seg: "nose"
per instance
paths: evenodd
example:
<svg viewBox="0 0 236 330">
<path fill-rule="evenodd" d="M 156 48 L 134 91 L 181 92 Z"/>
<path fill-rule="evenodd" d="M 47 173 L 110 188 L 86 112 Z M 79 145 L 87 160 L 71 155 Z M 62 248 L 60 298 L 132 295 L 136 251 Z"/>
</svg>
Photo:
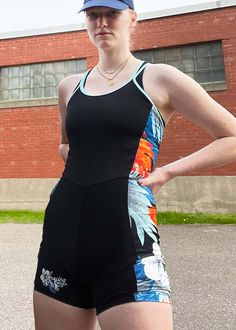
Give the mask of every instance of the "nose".
<svg viewBox="0 0 236 330">
<path fill-rule="evenodd" d="M 107 23 L 107 19 L 105 15 L 101 14 L 100 14 L 98 18 L 97 26 L 100 27 L 107 26 L 108 24 Z"/>
</svg>

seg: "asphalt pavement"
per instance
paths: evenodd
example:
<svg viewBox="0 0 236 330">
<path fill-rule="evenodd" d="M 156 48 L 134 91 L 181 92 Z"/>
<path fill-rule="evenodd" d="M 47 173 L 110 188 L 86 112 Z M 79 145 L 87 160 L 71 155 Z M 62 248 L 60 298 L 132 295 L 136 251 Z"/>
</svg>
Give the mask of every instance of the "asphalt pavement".
<svg viewBox="0 0 236 330">
<path fill-rule="evenodd" d="M 161 237 L 161 246 L 170 280 L 172 292 L 172 301 L 175 330 L 236 330 L 236 324 L 236 260 L 235 256 L 236 246 L 236 225 L 160 225 L 159 230 Z M 42 225 L 14 224 L 0 224 L 0 330 L 34 330 L 34 324 L 32 298 L 33 282 L 37 259 L 37 254 L 42 232 Z"/>
</svg>

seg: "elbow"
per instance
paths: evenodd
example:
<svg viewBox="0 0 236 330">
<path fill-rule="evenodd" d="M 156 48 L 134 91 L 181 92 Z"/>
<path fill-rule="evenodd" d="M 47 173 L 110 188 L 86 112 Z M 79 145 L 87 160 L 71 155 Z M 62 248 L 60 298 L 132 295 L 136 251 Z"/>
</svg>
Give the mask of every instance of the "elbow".
<svg viewBox="0 0 236 330">
<path fill-rule="evenodd" d="M 69 148 L 69 144 L 67 143 L 61 143 L 59 146 L 59 153 L 64 162 L 66 162 L 68 156 Z"/>
<path fill-rule="evenodd" d="M 69 143 L 60 143 L 59 146 L 59 150 L 64 149 L 64 148 L 69 146 Z"/>
</svg>

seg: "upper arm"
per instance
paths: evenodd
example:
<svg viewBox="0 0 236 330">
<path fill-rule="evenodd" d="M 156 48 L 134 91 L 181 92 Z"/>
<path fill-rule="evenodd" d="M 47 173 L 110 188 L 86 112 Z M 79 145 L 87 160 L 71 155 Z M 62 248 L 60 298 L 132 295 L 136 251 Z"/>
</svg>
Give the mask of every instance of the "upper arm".
<svg viewBox="0 0 236 330">
<path fill-rule="evenodd" d="M 236 136 L 236 118 L 221 105 L 212 98 L 210 96 L 202 87 L 202 86 L 190 77 L 174 67 L 165 64 L 165 74 L 163 80 L 168 91 L 170 107 L 177 112 L 198 125 L 203 128 L 216 138 L 231 136 Z"/>
<path fill-rule="evenodd" d="M 61 129 L 60 140 L 60 144 L 68 144 L 68 138 L 66 133 L 65 124 L 67 109 L 67 105 L 70 98 L 74 89 L 78 84 L 81 78 L 82 74 L 79 74 L 71 76 L 62 79 L 58 86 L 58 105 L 60 116 L 60 123 Z"/>
<path fill-rule="evenodd" d="M 61 131 L 60 138 L 60 144 L 68 144 L 68 140 L 65 127 L 66 109 L 65 85 L 65 83 L 64 78 L 60 83 L 58 87 L 58 107 L 60 115 L 60 127 Z"/>
</svg>

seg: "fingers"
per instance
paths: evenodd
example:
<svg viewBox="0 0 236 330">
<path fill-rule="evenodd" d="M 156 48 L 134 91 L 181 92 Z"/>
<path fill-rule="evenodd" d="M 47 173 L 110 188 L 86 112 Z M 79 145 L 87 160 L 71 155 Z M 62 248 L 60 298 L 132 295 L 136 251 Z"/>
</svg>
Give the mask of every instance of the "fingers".
<svg viewBox="0 0 236 330">
<path fill-rule="evenodd" d="M 162 185 L 157 175 L 157 173 L 151 173 L 148 177 L 137 180 L 137 181 L 140 186 L 146 186 L 150 188 L 154 194 L 158 192 L 161 188 Z"/>
<path fill-rule="evenodd" d="M 155 184 L 155 180 L 152 173 L 147 177 L 142 179 L 137 180 L 139 181 L 136 181 L 142 186 L 149 186 Z"/>
</svg>

